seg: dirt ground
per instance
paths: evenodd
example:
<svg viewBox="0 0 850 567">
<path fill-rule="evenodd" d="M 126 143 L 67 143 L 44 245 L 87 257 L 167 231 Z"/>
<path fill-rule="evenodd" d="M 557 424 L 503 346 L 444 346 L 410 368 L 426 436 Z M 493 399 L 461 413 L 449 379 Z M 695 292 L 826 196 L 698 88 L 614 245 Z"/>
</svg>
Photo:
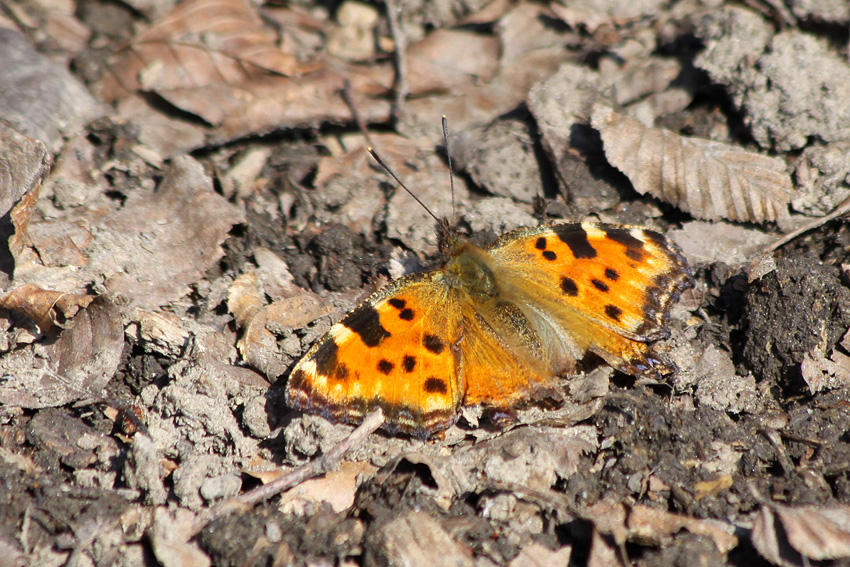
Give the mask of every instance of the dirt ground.
<svg viewBox="0 0 850 567">
<path fill-rule="evenodd" d="M 850 565 L 850 231 L 843 217 L 850 198 L 850 5 L 842 0 L 767 2 L 534 2 L 518 0 L 245 3 L 239 0 L 22 1 L 4 2 L 0 40 L 0 566 L 276 566 L 280 565 L 669 566 Z M 662 380 L 636 379 L 589 358 L 582 372 L 531 396 L 503 430 L 477 408 L 464 408 L 456 425 L 428 441 L 379 431 L 347 442 L 354 428 L 286 408 L 284 390 L 291 367 L 336 321 L 374 290 L 404 274 L 440 265 L 433 220 L 366 153 L 370 145 L 438 216 L 456 214 L 458 230 L 483 244 L 516 227 L 563 220 L 634 224 L 662 232 L 681 246 L 696 282 L 670 311 L 670 337 L 656 345 L 679 369 Z M 344 449 L 345 457 L 318 474 L 298 476 L 283 493 L 248 504 L 243 496 Z M 454 214 L 440 116 L 448 116 L 456 205 Z"/>
</svg>

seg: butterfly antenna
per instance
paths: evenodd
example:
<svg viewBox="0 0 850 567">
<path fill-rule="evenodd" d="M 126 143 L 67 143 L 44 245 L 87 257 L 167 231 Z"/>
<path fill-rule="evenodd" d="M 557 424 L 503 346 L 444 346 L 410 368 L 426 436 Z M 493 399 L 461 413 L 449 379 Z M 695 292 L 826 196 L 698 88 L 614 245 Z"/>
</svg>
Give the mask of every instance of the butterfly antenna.
<svg viewBox="0 0 850 567">
<path fill-rule="evenodd" d="M 455 202 L 455 195 L 453 171 L 450 151 L 449 147 L 448 126 L 447 118 L 444 114 L 442 117 L 442 126 L 447 159 L 450 177 L 451 194 L 452 202 L 452 213 L 453 217 L 452 222 L 452 226 L 457 226 L 457 216 Z"/>
<path fill-rule="evenodd" d="M 376 161 L 402 188 L 420 204 L 427 213 L 439 223 L 441 222 L 439 218 L 405 185 L 395 173 L 380 157 L 373 149 L 372 147 L 368 147 L 367 150 Z"/>
</svg>

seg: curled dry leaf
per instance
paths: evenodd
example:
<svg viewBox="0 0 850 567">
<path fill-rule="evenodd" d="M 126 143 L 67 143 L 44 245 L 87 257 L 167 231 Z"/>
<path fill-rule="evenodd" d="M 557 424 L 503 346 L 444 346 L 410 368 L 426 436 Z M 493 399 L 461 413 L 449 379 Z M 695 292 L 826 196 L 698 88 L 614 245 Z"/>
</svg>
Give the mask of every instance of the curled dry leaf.
<svg viewBox="0 0 850 567">
<path fill-rule="evenodd" d="M 794 567 L 810 564 L 810 560 L 828 560 L 850 557 L 850 507 L 800 507 L 796 508 L 774 505 L 765 505 L 760 510 L 753 526 L 752 541 L 755 548 L 762 556 L 777 565 L 784 567 Z"/>
<path fill-rule="evenodd" d="M 0 405 L 33 408 L 60 406 L 79 399 L 98 396 L 117 370 L 123 349 L 124 329 L 118 308 L 107 299 L 99 297 L 91 301 L 88 306 L 80 311 L 54 341 L 12 351 L 0 358 L 0 373 L 8 378 L 0 384 Z"/>
<path fill-rule="evenodd" d="M 176 7 L 171 13 L 141 34 L 110 61 L 110 73 L 98 84 L 100 97 L 109 102 L 122 98 L 133 91 L 144 90 L 156 92 L 218 84 L 238 85 L 267 74 L 293 75 L 299 71 L 294 56 L 284 53 L 276 46 L 273 35 L 266 30 L 253 8 L 241 0 L 190 0 Z"/>
<path fill-rule="evenodd" d="M 0 218 L 9 213 L 14 231 L 8 242 L 11 254 L 16 260 L 26 244 L 26 233 L 32 213 L 38 200 L 42 185 L 50 170 L 51 156 L 43 142 L 24 135 L 5 124 L 0 124 L 0 188 Z M 0 265 L 6 263 L 0 259 Z"/>
<path fill-rule="evenodd" d="M 4 296 L 0 297 L 0 309 L 8 309 L 24 315 L 33 320 L 43 332 L 48 332 L 55 327 L 66 328 L 68 320 L 74 317 L 80 309 L 85 309 L 93 300 L 95 296 L 59 292 L 44 289 L 34 284 L 24 284 L 14 289 Z"/>
<path fill-rule="evenodd" d="M 792 197 L 792 183 L 783 161 L 714 141 L 696 138 L 686 138 L 664 129 L 650 128 L 603 105 L 594 105 L 591 123 L 600 133 L 605 146 L 605 154 L 609 162 L 625 174 L 639 193 L 654 196 L 700 218 L 712 220 L 725 219 L 736 221 L 761 223 L 786 220 L 789 216 L 788 205 Z"/>
<path fill-rule="evenodd" d="M 300 292 L 293 296 L 276 301 L 265 307 L 256 274 L 248 273 L 237 278 L 228 291 L 227 308 L 234 316 L 238 327 L 243 330 L 243 334 L 237 346 L 244 360 L 272 380 L 284 373 L 292 358 L 281 352 L 277 342 L 277 335 L 285 332 L 289 329 L 302 327 L 321 316 L 328 314 L 331 310 L 330 306 L 311 293 Z"/>
</svg>

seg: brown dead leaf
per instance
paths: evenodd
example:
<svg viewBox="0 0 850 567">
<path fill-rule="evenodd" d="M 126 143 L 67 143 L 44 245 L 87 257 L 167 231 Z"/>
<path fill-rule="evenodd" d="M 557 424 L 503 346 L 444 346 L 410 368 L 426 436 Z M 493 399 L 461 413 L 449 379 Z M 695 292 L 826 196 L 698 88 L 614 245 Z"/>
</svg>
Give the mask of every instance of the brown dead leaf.
<svg viewBox="0 0 850 567">
<path fill-rule="evenodd" d="M 697 138 L 686 138 L 664 129 L 650 128 L 601 104 L 596 104 L 593 109 L 591 124 L 601 133 L 608 161 L 629 177 L 636 191 L 656 197 L 700 218 L 712 220 L 722 219 L 761 223 L 788 220 L 788 205 L 792 197 L 792 183 L 783 161 L 740 149 L 723 143 Z"/>
<path fill-rule="evenodd" d="M 498 68 L 500 44 L 498 38 L 457 30 L 438 29 L 408 49 L 408 79 L 410 92 L 419 94 L 437 91 L 448 91 L 477 80 L 486 81 L 492 79 Z"/>
<path fill-rule="evenodd" d="M 237 325 L 244 332 L 237 346 L 243 359 L 272 380 L 284 373 L 291 361 L 291 357 L 281 352 L 277 342 L 277 336 L 291 329 L 304 327 L 310 322 L 331 312 L 331 306 L 311 293 L 300 290 L 295 291 L 293 295 L 263 306 L 263 300 L 256 274 L 248 273 L 237 278 L 228 290 L 228 310 L 234 315 Z"/>
<path fill-rule="evenodd" d="M 549 7 L 555 15 L 572 27 L 583 27 L 592 33 L 603 25 L 621 25 L 629 21 L 634 20 L 646 15 L 657 15 L 661 7 L 661 3 L 654 0 L 644 0 L 637 2 L 619 2 L 615 0 L 583 0 L 575 1 L 558 0 L 550 3 Z"/>
<path fill-rule="evenodd" d="M 58 152 L 62 147 L 66 138 L 70 138 L 82 131 L 87 123 L 105 114 L 105 107 L 93 98 L 87 88 L 62 65 L 50 60 L 35 49 L 28 38 L 14 29 L 3 27 L 0 31 L 0 51 L 3 55 L 0 67 L 0 84 L 7 88 L 0 89 L 0 114 L 5 122 L 23 134 L 42 141 L 52 152 Z"/>
<path fill-rule="evenodd" d="M 241 221 L 242 213 L 213 191 L 212 182 L 198 162 L 187 155 L 175 160 L 155 192 L 130 196 L 122 209 L 104 219 L 89 252 L 89 271 L 105 275 L 107 289 L 131 300 L 142 309 L 153 310 L 183 296 L 189 289 L 224 253 L 220 246 L 233 225 Z"/>
<path fill-rule="evenodd" d="M 720 553 L 727 553 L 738 545 L 738 539 L 733 535 L 734 527 L 717 521 L 692 518 L 640 505 L 630 505 L 603 499 L 584 511 L 581 515 L 593 523 L 600 532 L 613 535 L 616 542 L 621 544 L 628 541 L 646 545 L 660 546 L 670 542 L 682 528 L 694 534 L 711 537 Z"/>
<path fill-rule="evenodd" d="M 104 77 L 98 85 L 98 93 L 104 100 L 111 102 L 139 90 L 158 92 L 220 84 L 232 86 L 240 85 L 266 74 L 272 73 L 289 76 L 298 73 L 298 64 L 294 56 L 284 53 L 276 46 L 274 37 L 265 27 L 253 8 L 241 0 L 190 0 L 181 4 L 119 52 L 110 62 L 111 74 Z"/>
<path fill-rule="evenodd" d="M 326 503 L 330 505 L 336 513 L 342 512 L 353 505 L 356 492 L 361 480 L 375 473 L 379 469 L 368 462 L 358 462 L 342 461 L 336 470 L 331 471 L 320 477 L 309 479 L 294 487 L 282 495 L 279 504 L 285 511 L 305 502 L 316 504 Z M 265 483 L 275 479 L 271 478 L 263 481 Z"/>
<path fill-rule="evenodd" d="M 536 542 L 532 543 L 521 548 L 520 553 L 510 562 L 509 567 L 557 567 L 570 565 L 569 564 L 572 553 L 572 546 L 565 546 L 556 550 L 552 550 Z"/>
<path fill-rule="evenodd" d="M 828 560 L 850 557 L 850 507 L 799 507 L 795 508 L 777 505 L 765 505 L 760 510 L 753 527 L 752 536 L 753 545 L 760 554 L 771 562 L 784 567 L 796 567 L 802 565 L 808 565 L 810 560 Z M 777 520 L 782 524 L 777 526 Z"/>
<path fill-rule="evenodd" d="M 0 373 L 10 378 L 0 384 L 0 405 L 34 408 L 60 406 L 75 400 L 99 396 L 117 369 L 123 349 L 124 329 L 118 308 L 107 299 L 98 297 L 76 314 L 72 321 L 59 334 L 55 341 L 15 350 L 0 357 Z"/>
<path fill-rule="evenodd" d="M 733 486 L 733 479 L 731 475 L 727 474 L 723 474 L 713 480 L 698 482 L 694 484 L 695 497 L 697 501 L 707 497 L 714 496 L 725 490 Z"/>
<path fill-rule="evenodd" d="M 441 564 L 459 567 L 472 567 L 475 563 L 470 549 L 454 539 L 438 520 L 421 511 L 409 511 L 384 525 L 371 538 L 369 549 L 376 556 L 372 562 L 376 564 L 422 567 L 433 565 L 436 549 Z"/>
<path fill-rule="evenodd" d="M 828 358 L 815 350 L 805 354 L 800 368 L 802 377 L 812 395 L 821 391 L 842 388 L 850 384 L 850 357 L 833 348 L 829 354 Z"/>
<path fill-rule="evenodd" d="M 55 327 L 66 328 L 68 320 L 72 319 L 80 309 L 85 309 L 93 300 L 95 296 L 59 292 L 49 290 L 45 290 L 34 284 L 23 284 L 0 298 L 0 309 L 8 309 L 24 315 L 33 320 L 43 332 L 48 332 Z"/>
<path fill-rule="evenodd" d="M 38 200 L 42 185 L 50 170 L 51 157 L 44 143 L 24 135 L 4 123 L 0 123 L 0 199 L 0 218 L 9 213 L 14 233 L 9 237 L 8 244 L 12 257 L 16 259 L 26 244 L 26 235 L 31 215 Z"/>
<path fill-rule="evenodd" d="M 252 272 L 240 275 L 229 288 L 227 301 L 228 309 L 233 315 L 238 328 L 245 328 L 263 307 L 263 302 L 260 291 L 258 287 L 259 283 L 256 274 Z"/>
</svg>

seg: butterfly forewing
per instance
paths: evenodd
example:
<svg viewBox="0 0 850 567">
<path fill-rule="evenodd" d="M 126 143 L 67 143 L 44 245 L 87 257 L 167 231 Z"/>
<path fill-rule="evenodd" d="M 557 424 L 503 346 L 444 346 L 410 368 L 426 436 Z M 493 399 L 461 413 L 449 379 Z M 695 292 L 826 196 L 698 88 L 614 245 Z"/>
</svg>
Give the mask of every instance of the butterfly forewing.
<svg viewBox="0 0 850 567">
<path fill-rule="evenodd" d="M 382 289 L 356 308 L 330 330 L 294 367 L 287 388 L 287 402 L 292 408 L 320 413 L 331 419 L 353 423 L 359 422 L 363 416 L 379 406 L 384 410 L 388 429 L 426 435 L 446 427 L 455 421 L 462 394 L 457 378 L 458 355 L 455 346 L 460 331 L 458 310 L 450 289 L 434 280 L 442 277 L 439 271 L 405 277 Z"/>
<path fill-rule="evenodd" d="M 667 336 L 665 324 L 669 305 L 691 282 L 690 272 L 679 250 L 661 234 L 643 228 L 591 223 L 571 223 L 520 229 L 504 235 L 489 250 L 498 266 L 505 293 L 528 310 L 543 325 L 558 326 L 563 340 L 549 346 L 582 352 L 593 351 L 618 368 L 632 374 L 663 374 L 672 368 L 646 344 Z"/>
</svg>

